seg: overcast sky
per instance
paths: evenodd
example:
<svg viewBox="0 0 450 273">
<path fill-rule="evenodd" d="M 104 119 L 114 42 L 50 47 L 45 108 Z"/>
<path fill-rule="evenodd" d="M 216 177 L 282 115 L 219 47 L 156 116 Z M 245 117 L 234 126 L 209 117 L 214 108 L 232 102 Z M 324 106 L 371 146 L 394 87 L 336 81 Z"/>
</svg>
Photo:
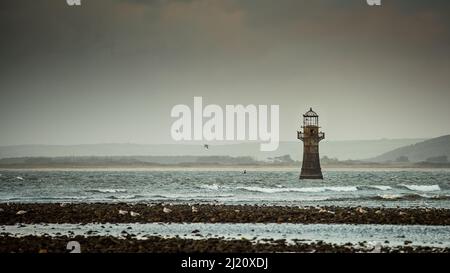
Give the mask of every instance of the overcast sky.
<svg viewBox="0 0 450 273">
<path fill-rule="evenodd" d="M 171 143 L 170 128 L 174 119 L 169 116 L 174 104 L 193 104 L 193 96 L 203 96 L 204 104 L 280 104 L 280 135 L 282 140 L 296 140 L 296 131 L 300 125 L 300 116 L 311 107 L 320 114 L 320 123 L 329 140 L 434 137 L 450 133 L 450 0 L 385 0 L 382 7 L 369 7 L 364 0 L 308 0 L 185 0 L 181 1 L 83 0 L 81 7 L 68 7 L 64 0 L 1 0 L 0 9 L 0 145 L 31 144 L 132 143 Z"/>
</svg>

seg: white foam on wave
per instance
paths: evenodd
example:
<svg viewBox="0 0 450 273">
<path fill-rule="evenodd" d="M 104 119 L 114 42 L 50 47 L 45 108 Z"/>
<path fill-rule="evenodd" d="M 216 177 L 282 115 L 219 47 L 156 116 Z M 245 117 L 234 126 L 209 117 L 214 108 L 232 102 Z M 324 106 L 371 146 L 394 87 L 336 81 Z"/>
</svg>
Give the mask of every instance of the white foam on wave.
<svg viewBox="0 0 450 273">
<path fill-rule="evenodd" d="M 237 187 L 237 189 L 241 189 L 249 191 L 258 192 L 268 193 L 272 193 L 287 192 L 292 190 L 288 188 L 272 188 L 254 187 Z"/>
<path fill-rule="evenodd" d="M 88 190 L 92 192 L 109 193 L 123 193 L 128 191 L 125 189 L 94 189 L 92 190 Z"/>
<path fill-rule="evenodd" d="M 219 190 L 220 186 L 216 184 L 210 184 L 212 185 L 206 184 L 200 185 L 201 188 L 212 190 Z"/>
<path fill-rule="evenodd" d="M 325 187 L 326 190 L 331 191 L 344 192 L 348 192 L 357 191 L 358 190 L 356 186 L 336 186 L 334 187 Z"/>
<path fill-rule="evenodd" d="M 414 193 L 410 194 L 405 194 L 407 195 L 399 194 L 392 194 L 378 195 L 380 198 L 388 200 L 398 200 L 402 199 L 409 200 L 430 199 L 443 200 L 448 200 L 450 196 L 448 195 L 425 194 L 421 194 Z"/>
<path fill-rule="evenodd" d="M 315 187 L 293 188 L 275 188 L 253 187 L 238 187 L 238 189 L 241 189 L 249 191 L 268 193 L 294 192 L 304 192 L 315 193 L 328 191 L 345 192 L 357 191 L 357 187 L 353 186 L 332 186 L 328 187 Z"/>
<path fill-rule="evenodd" d="M 380 190 L 384 191 L 389 190 L 390 190 L 393 188 L 389 186 L 379 185 L 372 185 L 370 186 L 369 187 Z"/>
<path fill-rule="evenodd" d="M 439 191 L 441 190 L 439 186 L 440 185 L 410 185 L 400 184 L 400 186 L 402 186 L 410 190 L 415 191 L 429 192 L 432 191 Z"/>
<path fill-rule="evenodd" d="M 433 195 L 427 194 L 416 194 L 419 196 L 423 198 L 431 199 L 435 199 L 444 198 L 447 196 L 443 195 L 444 196 L 439 195 L 431 194 Z"/>
<path fill-rule="evenodd" d="M 383 195 L 378 195 L 380 198 L 390 200 L 400 199 L 403 196 L 399 194 L 385 194 Z"/>
<path fill-rule="evenodd" d="M 144 197 L 141 195 L 123 195 L 121 196 L 110 196 L 106 198 L 111 199 L 116 199 L 120 200 L 125 199 L 136 199 Z"/>
<path fill-rule="evenodd" d="M 205 194 L 198 194 L 194 193 L 188 194 L 190 193 L 184 194 L 179 194 L 173 193 L 175 194 L 162 194 L 151 196 L 152 198 L 165 199 L 169 199 L 174 200 L 179 199 L 183 200 L 190 199 L 205 199 L 224 198 L 230 198 L 235 196 L 232 194 L 217 194 L 213 195 Z"/>
</svg>

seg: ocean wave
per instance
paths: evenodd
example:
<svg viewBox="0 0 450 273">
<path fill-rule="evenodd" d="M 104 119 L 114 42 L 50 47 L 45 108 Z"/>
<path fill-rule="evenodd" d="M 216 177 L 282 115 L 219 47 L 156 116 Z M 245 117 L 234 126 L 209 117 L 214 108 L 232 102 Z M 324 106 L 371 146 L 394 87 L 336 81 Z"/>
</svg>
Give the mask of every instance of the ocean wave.
<svg viewBox="0 0 450 273">
<path fill-rule="evenodd" d="M 429 192 L 432 191 L 439 191 L 441 190 L 439 186 L 440 185 L 411 185 L 401 184 L 398 186 L 404 187 L 410 190 L 415 191 Z"/>
<path fill-rule="evenodd" d="M 373 197 L 373 199 L 380 200 L 450 200 L 450 196 L 448 195 L 436 195 L 416 194 L 388 194 L 386 195 L 379 195 L 375 197 Z"/>
<path fill-rule="evenodd" d="M 330 197 L 322 196 L 308 196 L 302 195 L 304 196 L 300 196 L 294 201 L 330 201 L 331 199 Z"/>
<path fill-rule="evenodd" d="M 146 194 L 145 199 L 150 200 L 183 200 L 204 199 L 225 198 L 230 198 L 235 196 L 232 194 L 216 194 L 212 195 L 204 194 L 198 194 L 192 193 L 194 194 L 163 194 L 147 195 Z M 141 196 L 137 198 L 141 198 L 145 196 Z"/>
<path fill-rule="evenodd" d="M 90 189 L 92 190 L 87 190 L 87 192 L 91 192 L 104 193 L 123 193 L 128 191 L 125 189 Z"/>
<path fill-rule="evenodd" d="M 219 190 L 220 186 L 217 184 L 202 184 L 204 185 L 200 185 L 199 187 L 204 189 L 213 190 Z"/>
<path fill-rule="evenodd" d="M 438 195 L 416 194 L 413 193 L 409 194 L 381 194 L 373 196 L 359 196 L 331 197 L 331 196 L 326 199 L 326 201 L 340 201 L 338 202 L 347 201 L 403 201 L 417 201 L 424 200 L 422 201 L 429 200 L 427 201 L 436 200 L 450 200 L 450 195 Z"/>
<path fill-rule="evenodd" d="M 27 196 L 25 197 L 11 197 L 3 199 L 1 199 L 1 201 L 12 202 L 21 201 L 19 202 L 26 201 L 30 201 L 34 202 L 43 201 L 69 201 L 86 200 L 90 199 L 89 197 L 85 196 L 39 196 L 33 197 Z"/>
<path fill-rule="evenodd" d="M 173 195 L 159 195 L 162 196 L 165 198 L 174 199 L 186 199 L 205 198 L 227 198 L 234 197 L 234 195 L 232 194 L 216 194 L 212 195 L 190 194 L 178 194 L 180 195 L 175 194 Z"/>
<path fill-rule="evenodd" d="M 137 199 L 145 197 L 142 195 L 124 195 L 122 196 L 109 196 L 105 198 L 116 200 L 131 199 Z"/>
<path fill-rule="evenodd" d="M 241 189 L 243 190 L 255 192 L 272 193 L 293 192 L 300 192 L 315 193 L 328 191 L 343 192 L 349 192 L 356 191 L 358 190 L 356 186 L 341 186 L 319 187 L 314 187 L 292 188 L 270 188 L 258 187 L 252 186 L 254 187 L 237 187 L 237 189 Z"/>
<path fill-rule="evenodd" d="M 399 194 L 382 194 L 384 195 L 379 195 L 373 198 L 373 199 L 390 200 L 396 200 L 400 199 L 405 195 Z"/>
<path fill-rule="evenodd" d="M 358 190 L 378 190 L 385 191 L 392 190 L 392 188 L 391 186 L 379 185 L 360 185 L 362 186 L 357 186 Z"/>
<path fill-rule="evenodd" d="M 325 191 L 329 191 L 344 192 L 349 192 L 356 191 L 358 190 L 356 186 L 334 186 L 329 187 L 324 187 L 325 189 Z"/>
<path fill-rule="evenodd" d="M 390 190 L 393 188 L 389 186 L 379 185 L 372 185 L 368 187 L 373 188 L 375 189 L 384 191 L 389 190 Z"/>
</svg>

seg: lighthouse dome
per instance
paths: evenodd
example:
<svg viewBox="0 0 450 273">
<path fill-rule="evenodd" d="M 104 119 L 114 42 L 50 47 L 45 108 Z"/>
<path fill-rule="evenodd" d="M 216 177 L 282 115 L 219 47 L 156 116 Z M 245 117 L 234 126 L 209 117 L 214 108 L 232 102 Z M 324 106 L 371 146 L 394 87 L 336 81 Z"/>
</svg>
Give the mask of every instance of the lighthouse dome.
<svg viewBox="0 0 450 273">
<path fill-rule="evenodd" d="M 310 108 L 310 110 L 306 112 L 303 116 L 306 117 L 318 117 L 317 113 L 312 110 L 312 108 Z"/>
</svg>

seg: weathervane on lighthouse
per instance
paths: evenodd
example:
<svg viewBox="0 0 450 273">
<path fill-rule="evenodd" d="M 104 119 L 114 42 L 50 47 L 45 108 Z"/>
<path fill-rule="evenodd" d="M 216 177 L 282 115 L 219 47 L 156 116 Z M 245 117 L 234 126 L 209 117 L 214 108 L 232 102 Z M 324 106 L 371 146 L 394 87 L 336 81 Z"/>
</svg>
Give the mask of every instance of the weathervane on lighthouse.
<svg viewBox="0 0 450 273">
<path fill-rule="evenodd" d="M 298 139 L 302 140 L 304 144 L 303 157 L 302 167 L 300 177 L 300 179 L 323 179 L 323 176 L 321 170 L 319 152 L 319 142 L 325 138 L 325 133 L 319 131 L 320 127 L 318 125 L 318 114 L 311 109 L 303 115 L 303 132 L 297 130 L 297 135 Z"/>
</svg>

